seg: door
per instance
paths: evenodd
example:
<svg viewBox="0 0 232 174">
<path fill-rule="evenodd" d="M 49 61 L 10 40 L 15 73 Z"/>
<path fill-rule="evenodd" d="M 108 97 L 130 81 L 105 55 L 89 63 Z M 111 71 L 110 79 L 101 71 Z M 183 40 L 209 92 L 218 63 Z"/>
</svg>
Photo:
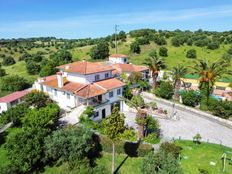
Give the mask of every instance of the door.
<svg viewBox="0 0 232 174">
<path fill-rule="evenodd" d="M 102 109 L 102 118 L 103 120 L 106 116 L 106 112 L 105 109 Z"/>
</svg>

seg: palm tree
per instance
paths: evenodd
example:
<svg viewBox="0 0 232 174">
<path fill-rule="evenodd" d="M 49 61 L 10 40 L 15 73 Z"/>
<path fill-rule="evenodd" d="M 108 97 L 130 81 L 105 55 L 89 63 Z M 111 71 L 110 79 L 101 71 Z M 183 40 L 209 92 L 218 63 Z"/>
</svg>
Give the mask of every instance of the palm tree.
<svg viewBox="0 0 232 174">
<path fill-rule="evenodd" d="M 150 54 L 150 57 L 145 59 L 145 60 L 144 64 L 148 66 L 151 72 L 151 74 L 153 81 L 153 86 L 155 89 L 157 85 L 156 81 L 157 83 L 157 78 L 160 70 L 165 67 L 164 61 L 163 59 L 158 57 L 157 54 Z"/>
<path fill-rule="evenodd" d="M 187 73 L 187 68 L 181 65 L 179 65 L 172 68 L 172 76 L 174 83 L 174 88 L 175 86 L 174 93 L 174 98 L 175 100 L 179 100 L 180 94 L 179 96 L 179 91 L 181 86 L 181 82 L 185 83 L 180 79 L 183 78 Z"/>
<path fill-rule="evenodd" d="M 144 137 L 144 132 L 145 120 L 146 116 L 145 103 L 143 99 L 140 95 L 135 95 L 137 96 L 133 96 L 131 100 L 127 99 L 128 98 L 121 97 L 121 100 L 127 103 L 131 108 L 135 109 L 137 113 L 136 114 L 136 122 L 138 125 L 138 137 L 139 139 L 143 139 Z"/>
<path fill-rule="evenodd" d="M 201 91 L 202 95 L 205 95 L 206 99 L 206 105 L 208 108 L 209 97 L 212 92 L 214 86 L 217 79 L 221 77 L 221 76 L 225 74 L 229 74 L 232 73 L 228 71 L 227 68 L 230 65 L 224 60 L 218 60 L 214 62 L 210 63 L 209 64 L 208 60 L 199 60 L 195 62 L 193 68 L 193 73 L 199 75 L 199 88 Z"/>
</svg>

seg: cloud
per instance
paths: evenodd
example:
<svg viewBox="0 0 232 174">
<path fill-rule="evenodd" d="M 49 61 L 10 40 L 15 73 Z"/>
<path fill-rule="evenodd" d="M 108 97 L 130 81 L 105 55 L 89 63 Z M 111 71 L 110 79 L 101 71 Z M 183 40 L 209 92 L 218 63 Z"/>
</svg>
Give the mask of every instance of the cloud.
<svg viewBox="0 0 232 174">
<path fill-rule="evenodd" d="M 98 15 L 98 14 L 78 16 L 52 20 L 42 20 L 28 21 L 10 22 L 3 24 L 1 22 L 0 31 L 2 33 L 13 35 L 27 33 L 31 33 L 31 35 L 41 33 L 40 35 L 55 35 L 51 33 L 60 33 L 61 37 L 63 32 L 73 32 L 77 31 L 81 33 L 92 31 L 98 32 L 95 30 L 103 29 L 106 27 L 113 26 L 114 24 L 118 24 L 124 26 L 137 25 L 156 24 L 166 22 L 179 22 L 191 20 L 198 20 L 199 22 L 205 19 L 214 19 L 219 18 L 232 17 L 232 6 L 218 6 L 216 7 L 203 8 L 191 9 L 187 9 L 168 11 L 158 11 L 138 12 L 126 13 L 112 14 Z"/>
</svg>

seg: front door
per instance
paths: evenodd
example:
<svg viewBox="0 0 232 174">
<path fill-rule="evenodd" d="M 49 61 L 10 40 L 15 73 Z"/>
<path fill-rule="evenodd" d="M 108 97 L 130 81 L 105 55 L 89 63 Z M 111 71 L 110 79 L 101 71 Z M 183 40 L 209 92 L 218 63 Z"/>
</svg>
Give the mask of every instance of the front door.
<svg viewBox="0 0 232 174">
<path fill-rule="evenodd" d="M 103 120 L 106 116 L 106 112 L 105 109 L 102 109 L 102 118 Z"/>
</svg>

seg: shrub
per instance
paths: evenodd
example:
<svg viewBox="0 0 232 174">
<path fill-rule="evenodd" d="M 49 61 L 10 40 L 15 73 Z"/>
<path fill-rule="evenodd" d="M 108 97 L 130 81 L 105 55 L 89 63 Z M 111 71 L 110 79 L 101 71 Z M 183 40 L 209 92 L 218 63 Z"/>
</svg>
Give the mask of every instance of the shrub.
<svg viewBox="0 0 232 174">
<path fill-rule="evenodd" d="M 195 49 L 191 49 L 187 51 L 186 56 L 188 58 L 196 58 L 197 57 L 196 52 L 196 50 Z"/>
<path fill-rule="evenodd" d="M 2 77 L 6 75 L 6 71 L 5 70 L 1 68 L 1 65 L 0 67 L 0 77 Z"/>
<path fill-rule="evenodd" d="M 4 57 L 2 63 L 2 65 L 7 66 L 12 65 L 16 63 L 13 57 L 9 56 L 8 57 Z"/>
<path fill-rule="evenodd" d="M 32 106 L 38 108 L 45 107 L 47 104 L 49 100 L 48 94 L 47 96 L 44 92 L 40 91 L 34 90 L 32 91 L 26 95 L 24 100 L 25 102 L 28 106 Z"/>
<path fill-rule="evenodd" d="M 200 98 L 200 96 L 193 90 L 189 90 L 191 91 L 186 91 L 182 93 L 181 92 L 182 101 L 184 105 L 194 107 L 198 105 Z"/>
<path fill-rule="evenodd" d="M 174 91 L 173 92 L 173 87 L 170 82 L 166 82 L 162 81 L 160 85 L 160 87 L 155 90 L 155 94 L 159 97 L 166 99 L 171 99 L 173 95 Z"/>
<path fill-rule="evenodd" d="M 220 43 L 215 41 L 211 41 L 213 42 L 209 42 L 207 48 L 213 50 L 218 49 L 220 47 Z"/>
<path fill-rule="evenodd" d="M 30 85 L 28 81 L 22 77 L 20 77 L 16 75 L 11 75 L 13 76 L 6 76 L 1 79 L 0 88 L 1 90 L 10 91 L 17 91 L 26 89 L 31 86 Z"/>
<path fill-rule="evenodd" d="M 172 154 L 164 152 L 165 151 L 159 151 L 155 153 L 154 152 L 150 152 L 149 154 L 144 157 L 143 162 L 141 169 L 142 173 L 145 174 L 183 174 L 182 170 L 180 166 L 179 162 Z"/>
<path fill-rule="evenodd" d="M 13 122 L 13 126 L 16 127 L 18 127 L 22 125 L 21 120 L 22 122 L 22 119 L 29 110 L 29 109 L 26 105 L 22 104 L 20 104 L 16 105 L 16 106 L 9 109 L 7 111 L 0 114 L 0 123 L 2 124 L 6 124 L 10 122 Z"/>
<path fill-rule="evenodd" d="M 167 142 L 165 142 L 161 144 L 160 149 L 161 150 L 165 151 L 166 153 L 170 153 L 176 158 L 178 158 L 180 154 L 181 148 L 181 147 L 176 145 L 173 143 Z"/>
<path fill-rule="evenodd" d="M 131 129 L 127 129 L 120 135 L 120 139 L 129 141 L 133 141 L 132 142 L 137 140 L 137 135 L 135 131 Z"/>
<path fill-rule="evenodd" d="M 160 138 L 159 140 L 158 136 L 156 132 L 154 132 L 149 134 L 145 137 L 144 137 L 143 141 L 151 144 L 156 144 L 160 142 Z"/>
<path fill-rule="evenodd" d="M 133 54 L 134 53 L 140 54 L 141 50 L 138 42 L 133 42 L 130 46 L 130 50 Z"/>
<path fill-rule="evenodd" d="M 198 132 L 193 138 L 193 142 L 197 144 L 200 144 L 201 142 L 202 137 L 201 136 Z"/>
<path fill-rule="evenodd" d="M 168 49 L 165 47 L 160 47 L 159 51 L 159 55 L 165 57 L 169 56 L 168 55 Z"/>
<path fill-rule="evenodd" d="M 39 73 L 40 71 L 40 65 L 33 61 L 29 61 L 26 63 L 26 67 L 28 74 L 35 75 Z"/>
</svg>

